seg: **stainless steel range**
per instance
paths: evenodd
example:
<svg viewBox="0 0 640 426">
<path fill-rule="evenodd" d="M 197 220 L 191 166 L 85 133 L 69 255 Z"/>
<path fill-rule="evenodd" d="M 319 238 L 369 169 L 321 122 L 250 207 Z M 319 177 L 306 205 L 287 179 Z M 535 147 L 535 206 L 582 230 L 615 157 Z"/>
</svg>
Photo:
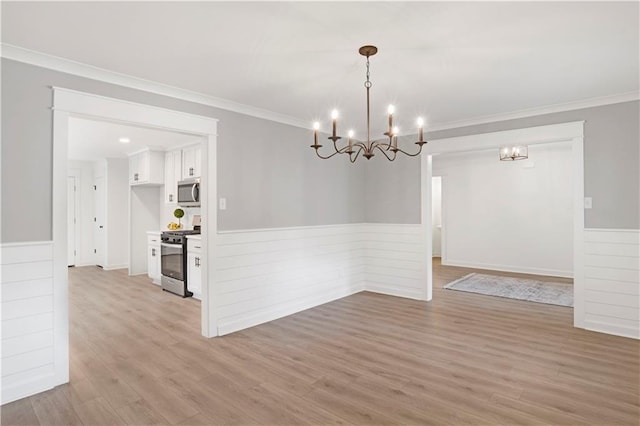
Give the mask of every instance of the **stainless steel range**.
<svg viewBox="0 0 640 426">
<path fill-rule="evenodd" d="M 176 231 L 166 231 L 161 234 L 161 285 L 163 290 L 176 294 L 183 297 L 189 297 L 194 294 L 188 290 L 187 275 L 187 235 L 200 234 L 200 230 L 180 230 Z"/>
</svg>

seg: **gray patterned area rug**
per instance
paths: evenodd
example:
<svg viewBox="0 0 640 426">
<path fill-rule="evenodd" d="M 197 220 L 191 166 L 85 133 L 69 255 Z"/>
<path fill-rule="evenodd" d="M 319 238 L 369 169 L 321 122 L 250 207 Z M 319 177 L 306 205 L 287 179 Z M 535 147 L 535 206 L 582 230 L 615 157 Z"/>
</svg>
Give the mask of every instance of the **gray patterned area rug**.
<svg viewBox="0 0 640 426">
<path fill-rule="evenodd" d="M 444 286 L 445 289 L 462 291 L 541 303 L 571 307 L 573 307 L 573 286 L 569 284 L 539 281 L 535 280 L 475 273 L 471 273 L 463 277 Z"/>
</svg>

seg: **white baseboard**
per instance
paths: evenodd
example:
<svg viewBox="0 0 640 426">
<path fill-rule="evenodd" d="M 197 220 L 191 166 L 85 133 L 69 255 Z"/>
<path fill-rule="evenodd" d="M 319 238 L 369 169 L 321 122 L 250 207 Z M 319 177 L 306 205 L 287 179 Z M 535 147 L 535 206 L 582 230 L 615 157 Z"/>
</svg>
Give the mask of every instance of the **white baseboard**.
<svg viewBox="0 0 640 426">
<path fill-rule="evenodd" d="M 72 266 L 77 267 L 81 267 L 94 266 L 98 266 L 94 263 L 90 262 L 88 263 L 77 263 L 74 265 Z"/>
<path fill-rule="evenodd" d="M 371 282 L 367 282 L 365 288 L 369 292 L 392 296 L 405 298 L 417 300 L 424 300 L 423 290 L 419 289 L 415 289 L 398 286 L 389 286 Z"/>
<path fill-rule="evenodd" d="M 573 271 L 568 271 L 545 269 L 522 267 L 506 265 L 478 263 L 452 260 L 442 258 L 441 265 L 489 270 L 518 273 L 539 275 L 546 276 L 568 278 L 573 278 Z"/>
<path fill-rule="evenodd" d="M 115 265 L 107 265 L 103 266 L 103 270 L 107 271 L 121 269 L 128 269 L 130 265 L 126 264 L 117 264 Z"/>
</svg>

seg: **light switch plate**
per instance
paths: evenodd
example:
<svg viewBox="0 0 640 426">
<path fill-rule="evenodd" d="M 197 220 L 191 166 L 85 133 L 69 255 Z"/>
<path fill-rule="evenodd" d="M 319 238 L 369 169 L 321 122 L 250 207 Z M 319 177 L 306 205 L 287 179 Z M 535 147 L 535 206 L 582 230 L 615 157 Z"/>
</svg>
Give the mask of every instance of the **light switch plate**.
<svg viewBox="0 0 640 426">
<path fill-rule="evenodd" d="M 585 197 L 584 200 L 584 208 L 587 209 L 592 209 L 592 197 Z"/>
<path fill-rule="evenodd" d="M 220 198 L 219 201 L 219 210 L 226 210 L 227 207 L 226 198 Z"/>
</svg>

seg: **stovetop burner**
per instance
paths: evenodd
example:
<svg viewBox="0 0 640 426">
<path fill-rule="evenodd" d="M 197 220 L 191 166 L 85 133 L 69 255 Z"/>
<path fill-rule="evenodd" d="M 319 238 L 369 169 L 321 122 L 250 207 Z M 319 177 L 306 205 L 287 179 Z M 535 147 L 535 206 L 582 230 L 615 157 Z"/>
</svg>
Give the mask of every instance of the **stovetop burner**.
<svg viewBox="0 0 640 426">
<path fill-rule="evenodd" d="M 194 235 L 199 234 L 202 232 L 199 230 L 170 230 L 166 231 L 163 231 L 163 234 L 174 235 Z"/>
</svg>

